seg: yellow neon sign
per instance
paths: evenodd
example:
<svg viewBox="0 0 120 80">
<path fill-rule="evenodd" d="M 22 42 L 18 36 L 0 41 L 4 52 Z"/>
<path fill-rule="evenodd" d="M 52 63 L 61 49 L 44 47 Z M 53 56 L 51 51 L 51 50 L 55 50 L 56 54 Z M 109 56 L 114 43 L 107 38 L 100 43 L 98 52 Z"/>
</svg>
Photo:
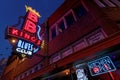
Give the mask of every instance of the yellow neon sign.
<svg viewBox="0 0 120 80">
<path fill-rule="evenodd" d="M 40 17 L 42 16 L 38 13 L 40 12 L 38 12 L 34 9 L 31 8 L 33 7 L 30 7 L 26 5 L 25 4 L 26 12 L 29 11 L 33 12 L 35 14 L 39 17 Z"/>
</svg>

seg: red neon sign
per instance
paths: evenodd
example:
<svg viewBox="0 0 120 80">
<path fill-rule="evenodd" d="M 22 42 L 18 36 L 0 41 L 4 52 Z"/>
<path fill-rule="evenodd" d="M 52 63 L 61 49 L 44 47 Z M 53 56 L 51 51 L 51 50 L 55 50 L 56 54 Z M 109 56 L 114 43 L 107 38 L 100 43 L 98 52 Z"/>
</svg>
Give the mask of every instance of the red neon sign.
<svg viewBox="0 0 120 80">
<path fill-rule="evenodd" d="M 100 71 L 98 67 L 94 67 L 93 69 L 94 73 L 98 73 Z"/>
<path fill-rule="evenodd" d="M 29 11 L 28 16 L 27 14 L 27 18 L 31 20 L 33 22 L 37 23 L 38 21 L 38 16 L 32 12 Z"/>
<path fill-rule="evenodd" d="M 33 34 L 36 33 L 37 29 L 36 31 L 36 24 L 38 21 L 38 16 L 35 14 L 29 11 L 27 16 L 27 20 L 26 20 L 24 25 L 23 28 L 24 30 L 29 32 Z"/>
<path fill-rule="evenodd" d="M 36 24 L 30 21 L 31 20 L 26 20 L 26 22 L 24 26 L 24 30 L 29 32 L 32 33 L 36 33 Z"/>
<path fill-rule="evenodd" d="M 30 7 L 26 6 L 27 13 L 26 18 L 23 25 L 22 24 L 22 28 L 21 30 L 14 27 L 8 27 L 7 30 L 7 36 L 8 38 L 11 37 L 9 38 L 13 37 L 18 38 L 18 41 L 15 46 L 13 46 L 15 52 L 17 52 L 21 54 L 26 54 L 24 55 L 30 56 L 37 52 L 40 48 L 41 44 L 42 40 L 41 42 L 40 31 L 41 29 L 39 25 L 37 25 L 38 23 L 38 18 L 40 17 L 39 13 L 35 11 L 35 10 Z"/>
<path fill-rule="evenodd" d="M 33 43 L 39 46 L 40 46 L 41 42 L 41 40 L 40 40 L 35 36 L 31 34 L 24 31 L 19 30 L 13 27 L 8 27 L 8 35 L 11 36 L 19 38 L 21 38 L 28 41 Z"/>
</svg>

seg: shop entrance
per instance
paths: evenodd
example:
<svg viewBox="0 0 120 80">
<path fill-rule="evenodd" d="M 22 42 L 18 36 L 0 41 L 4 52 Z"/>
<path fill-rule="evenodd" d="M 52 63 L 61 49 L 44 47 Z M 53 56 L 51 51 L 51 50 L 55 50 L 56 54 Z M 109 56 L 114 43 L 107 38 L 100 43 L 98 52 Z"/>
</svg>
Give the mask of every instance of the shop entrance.
<svg viewBox="0 0 120 80">
<path fill-rule="evenodd" d="M 48 75 L 43 77 L 42 75 L 42 78 L 36 79 L 33 80 L 120 80 L 120 45 L 116 45 L 118 46 L 114 46 L 110 48 L 104 50 L 97 53 L 96 52 L 97 56 L 95 57 L 90 58 L 90 55 L 88 59 L 85 58 L 84 62 L 82 58 L 82 62 L 81 59 L 76 61 L 67 67 L 58 68 L 53 71 L 52 72 L 47 74 Z M 110 65 L 113 63 L 116 69 L 112 71 L 110 71 L 104 72 L 105 68 L 106 70 L 107 68 L 104 64 L 104 69 L 103 67 L 103 63 L 107 64 L 109 68 L 107 69 L 112 69 L 113 67 L 113 65 Z M 103 73 L 97 74 L 99 72 L 96 72 L 97 68 L 96 70 L 95 64 L 98 68 L 99 67 L 100 70 L 103 70 Z M 92 69 L 95 73 L 93 73 L 97 75 L 95 75 L 91 74 Z M 93 62 L 91 65 L 88 65 L 89 61 L 90 63 Z M 109 58 L 109 59 L 107 58 L 106 60 L 105 56 L 108 56 Z M 90 67 L 92 68 L 89 68 Z"/>
</svg>

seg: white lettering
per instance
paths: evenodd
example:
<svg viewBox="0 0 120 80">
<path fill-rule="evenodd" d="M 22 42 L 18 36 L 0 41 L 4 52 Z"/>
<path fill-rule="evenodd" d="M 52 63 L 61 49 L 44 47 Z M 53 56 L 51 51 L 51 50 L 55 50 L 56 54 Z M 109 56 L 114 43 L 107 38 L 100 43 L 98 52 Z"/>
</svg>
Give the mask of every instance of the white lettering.
<svg viewBox="0 0 120 80">
<path fill-rule="evenodd" d="M 16 48 L 16 51 L 27 55 L 32 55 L 32 51 L 28 51 L 24 49 L 20 48 Z"/>
<path fill-rule="evenodd" d="M 31 44 L 21 40 L 19 40 L 18 43 L 17 47 L 27 50 L 32 51 L 33 49 L 33 44 Z"/>
</svg>

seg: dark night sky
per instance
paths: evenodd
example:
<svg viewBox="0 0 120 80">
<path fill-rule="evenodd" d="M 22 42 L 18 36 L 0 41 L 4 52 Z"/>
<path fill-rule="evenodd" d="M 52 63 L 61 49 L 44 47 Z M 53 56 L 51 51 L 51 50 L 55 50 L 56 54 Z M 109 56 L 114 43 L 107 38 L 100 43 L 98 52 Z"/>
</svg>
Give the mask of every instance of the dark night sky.
<svg viewBox="0 0 120 80">
<path fill-rule="evenodd" d="M 11 46 L 9 42 L 7 41 L 9 40 L 5 40 L 5 29 L 7 26 L 11 26 L 17 23 L 18 21 L 18 17 L 20 16 L 24 16 L 26 13 L 25 8 L 25 4 L 29 4 L 27 5 L 30 6 L 41 14 L 42 17 L 39 19 L 39 23 L 41 23 L 45 21 L 47 17 L 49 17 L 61 4 L 65 1 L 63 0 L 1 0 L 0 3 L 0 11 L 1 9 L 0 14 L 0 61 L 3 58 L 8 58 L 6 57 L 10 56 L 11 52 Z"/>
</svg>

